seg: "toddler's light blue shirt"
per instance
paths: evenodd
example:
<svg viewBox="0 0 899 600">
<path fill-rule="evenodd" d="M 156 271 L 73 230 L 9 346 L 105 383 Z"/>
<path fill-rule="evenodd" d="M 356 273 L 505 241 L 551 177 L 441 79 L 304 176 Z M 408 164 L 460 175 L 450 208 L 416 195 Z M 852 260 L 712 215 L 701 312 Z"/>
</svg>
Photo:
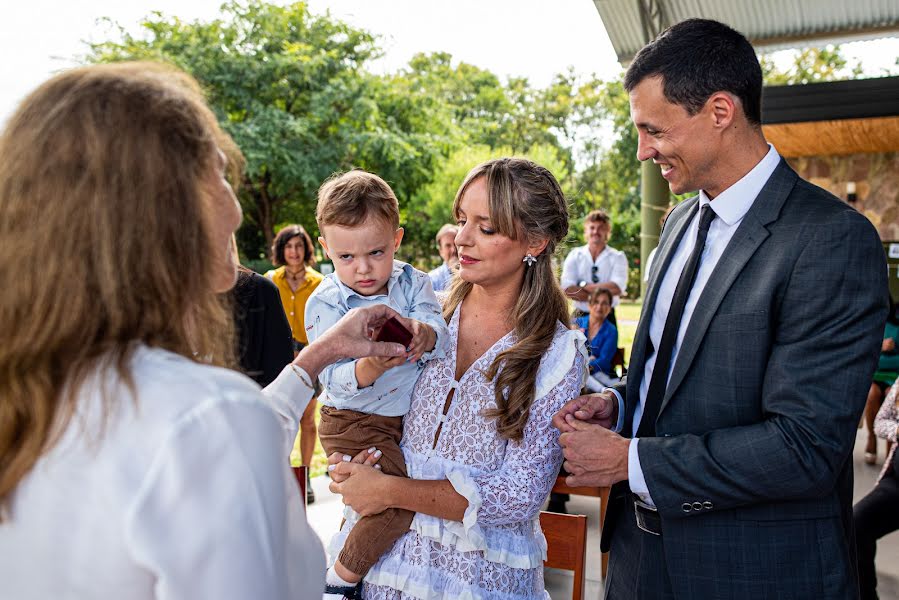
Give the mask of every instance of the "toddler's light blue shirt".
<svg viewBox="0 0 899 600">
<path fill-rule="evenodd" d="M 318 378 L 326 390 L 319 400 L 324 404 L 339 409 L 346 409 L 385 416 L 400 416 L 409 411 L 412 390 L 426 360 L 445 357 L 448 332 L 441 307 L 433 290 L 429 276 L 405 263 L 395 260 L 392 273 L 387 285 L 387 294 L 372 296 L 362 296 L 340 282 L 335 273 L 328 274 L 308 299 L 305 310 L 305 324 L 310 343 L 330 328 L 351 309 L 385 303 L 403 316 L 423 322 L 434 329 L 437 339 L 433 350 L 423 355 L 419 363 L 408 363 L 389 369 L 370 386 L 358 388 L 355 372 L 355 360 L 341 361 L 324 369 Z"/>
</svg>

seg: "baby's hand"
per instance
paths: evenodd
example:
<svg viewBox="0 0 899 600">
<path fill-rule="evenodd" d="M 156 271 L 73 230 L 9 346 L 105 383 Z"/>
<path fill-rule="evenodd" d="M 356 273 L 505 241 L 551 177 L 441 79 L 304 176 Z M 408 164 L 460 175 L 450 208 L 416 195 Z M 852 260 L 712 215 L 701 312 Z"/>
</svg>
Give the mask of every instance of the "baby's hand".
<svg viewBox="0 0 899 600">
<path fill-rule="evenodd" d="M 385 372 L 390 369 L 401 365 L 405 363 L 407 359 L 408 353 L 407 354 L 394 357 L 368 357 L 369 360 L 379 369 L 383 372 Z"/>
<path fill-rule="evenodd" d="M 417 362 L 422 356 L 426 352 L 433 350 L 436 344 L 436 334 L 432 327 L 422 322 L 412 319 L 404 319 L 403 324 L 413 333 L 413 338 L 407 349 L 406 360 L 409 362 Z"/>
</svg>

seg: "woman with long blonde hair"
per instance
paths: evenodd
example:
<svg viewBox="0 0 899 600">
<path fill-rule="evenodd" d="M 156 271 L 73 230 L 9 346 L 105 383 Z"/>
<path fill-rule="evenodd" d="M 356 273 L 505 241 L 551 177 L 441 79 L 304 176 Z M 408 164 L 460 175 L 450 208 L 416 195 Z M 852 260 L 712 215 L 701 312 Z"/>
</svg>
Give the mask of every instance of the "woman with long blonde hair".
<svg viewBox="0 0 899 600">
<path fill-rule="evenodd" d="M 583 333 L 568 329 L 567 302 L 552 272 L 551 256 L 568 231 L 567 202 L 551 172 L 526 159 L 504 158 L 486 162 L 470 171 L 457 193 L 452 210 L 460 228 L 455 240 L 461 265 L 443 309 L 449 328 L 449 356 L 427 363 L 414 389 L 411 408 L 405 419 L 402 445 L 410 479 L 387 476 L 365 464 L 344 463 L 344 457 L 331 455 L 333 487 L 358 514 L 376 514 L 391 506 L 416 512 L 411 528 L 369 572 L 361 592 L 365 599 L 444 598 L 547 599 L 542 574 L 545 543 L 537 519 L 562 463 L 557 431 L 551 426 L 551 417 L 565 402 L 579 394 L 586 363 Z"/>
<path fill-rule="evenodd" d="M 363 333 L 384 314 L 357 315 L 344 331 L 305 351 L 263 394 L 252 380 L 219 366 L 232 364 L 230 316 L 219 295 L 233 287 L 236 273 L 230 239 L 241 219 L 241 210 L 226 179 L 229 158 L 241 157 L 203 101 L 196 81 L 173 69 L 143 62 L 78 68 L 50 79 L 25 99 L 0 136 L 0 327 L 0 573 L 4 598 L 317 598 L 323 588 L 324 560 L 320 544 L 306 522 L 296 485 L 286 465 L 291 438 L 312 391 L 310 382 L 324 363 L 363 352 L 401 353 L 401 348 L 375 348 Z"/>
</svg>

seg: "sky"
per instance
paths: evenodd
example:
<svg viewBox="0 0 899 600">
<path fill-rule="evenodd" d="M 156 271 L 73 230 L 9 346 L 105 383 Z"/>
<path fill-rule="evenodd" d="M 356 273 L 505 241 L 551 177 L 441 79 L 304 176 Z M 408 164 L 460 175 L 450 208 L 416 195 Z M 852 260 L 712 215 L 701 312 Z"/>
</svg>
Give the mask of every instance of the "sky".
<svg viewBox="0 0 899 600">
<path fill-rule="evenodd" d="M 311 12 L 319 14 L 329 10 L 333 16 L 379 35 L 385 56 L 370 67 L 376 72 L 393 72 L 403 67 L 416 52 L 447 51 L 457 59 L 485 68 L 503 77 L 524 76 L 535 86 L 546 86 L 554 75 L 572 66 L 576 73 L 611 78 L 621 71 L 593 0 L 308 0 Z M 21 0 L 5 5 L 0 27 L 0 125 L 4 122 L 26 94 L 57 71 L 78 64 L 78 56 L 86 52 L 85 42 L 109 40 L 115 32 L 102 18 L 107 17 L 134 33 L 142 17 L 154 11 L 188 20 L 216 18 L 222 0 Z M 867 72 L 874 73 L 894 63 L 899 53 L 899 39 L 894 39 L 843 45 L 845 55 L 860 58 Z"/>
</svg>

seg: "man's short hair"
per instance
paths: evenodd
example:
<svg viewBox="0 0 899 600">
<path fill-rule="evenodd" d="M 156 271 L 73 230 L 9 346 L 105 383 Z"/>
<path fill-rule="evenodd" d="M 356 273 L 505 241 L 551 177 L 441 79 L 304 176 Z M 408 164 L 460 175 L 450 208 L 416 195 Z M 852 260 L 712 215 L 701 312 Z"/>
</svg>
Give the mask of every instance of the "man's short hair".
<svg viewBox="0 0 899 600">
<path fill-rule="evenodd" d="M 459 229 L 458 226 L 451 224 L 444 224 L 436 234 L 435 239 L 439 247 L 441 237 L 450 234 L 455 237 L 458 233 Z"/>
<path fill-rule="evenodd" d="M 668 101 L 681 106 L 691 115 L 698 113 L 712 94 L 722 91 L 731 93 L 739 99 L 746 118 L 752 125 L 761 126 L 762 71 L 753 47 L 744 35 L 719 22 L 705 19 L 688 19 L 670 27 L 640 50 L 628 68 L 624 80 L 624 87 L 629 93 L 646 78 L 657 76 L 662 78 L 664 96 Z"/>
<path fill-rule="evenodd" d="M 379 219 L 395 228 L 399 228 L 399 212 L 397 199 L 392 189 L 383 179 L 374 174 L 361 170 L 353 170 L 345 173 L 335 174 L 325 181 L 319 189 L 316 217 L 320 232 L 325 226 L 334 225 L 349 227 L 358 226 L 371 217 Z"/>
<path fill-rule="evenodd" d="M 587 214 L 584 220 L 584 223 L 591 222 L 602 222 L 600 223 L 612 224 L 609 216 L 605 211 L 601 209 L 597 209 L 592 211 Z"/>
</svg>

